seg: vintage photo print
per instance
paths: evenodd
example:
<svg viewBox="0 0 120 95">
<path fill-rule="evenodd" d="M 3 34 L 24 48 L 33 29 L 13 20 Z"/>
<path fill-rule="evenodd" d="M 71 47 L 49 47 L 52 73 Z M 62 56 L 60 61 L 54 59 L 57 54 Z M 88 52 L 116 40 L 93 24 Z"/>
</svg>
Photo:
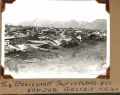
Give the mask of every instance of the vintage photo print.
<svg viewBox="0 0 120 95">
<path fill-rule="evenodd" d="M 110 20 L 109 13 L 105 9 L 105 4 L 98 3 L 96 0 L 76 0 L 74 1 L 70 0 L 66 1 L 60 0 L 57 1 L 53 0 L 17 0 L 12 4 L 7 4 L 5 10 L 2 14 L 2 52 L 2 65 L 5 71 L 4 74 L 13 76 L 15 78 L 95 78 L 101 75 L 106 75 L 106 71 L 110 64 L 109 60 L 110 54 L 110 23 L 109 18 Z"/>
</svg>

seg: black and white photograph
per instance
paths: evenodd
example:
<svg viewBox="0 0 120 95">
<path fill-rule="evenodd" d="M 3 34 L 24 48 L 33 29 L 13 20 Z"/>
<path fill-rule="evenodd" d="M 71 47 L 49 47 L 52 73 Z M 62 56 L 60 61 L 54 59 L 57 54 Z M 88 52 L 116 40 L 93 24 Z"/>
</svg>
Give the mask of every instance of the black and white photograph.
<svg viewBox="0 0 120 95">
<path fill-rule="evenodd" d="M 11 75 L 15 78 L 95 78 L 101 75 L 106 75 L 106 71 L 110 64 L 109 60 L 110 54 L 110 18 L 109 14 L 106 10 L 105 4 L 98 3 L 96 0 L 39 0 L 17 0 L 12 4 L 7 4 L 5 10 L 2 14 L 2 65 L 4 68 L 4 75 Z"/>
</svg>

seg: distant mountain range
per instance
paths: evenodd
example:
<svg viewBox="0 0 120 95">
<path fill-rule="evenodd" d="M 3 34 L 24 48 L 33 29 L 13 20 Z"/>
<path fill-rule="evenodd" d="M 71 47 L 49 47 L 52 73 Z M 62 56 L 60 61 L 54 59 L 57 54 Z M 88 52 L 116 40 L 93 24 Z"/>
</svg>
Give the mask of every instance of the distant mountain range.
<svg viewBox="0 0 120 95">
<path fill-rule="evenodd" d="M 36 21 L 32 23 L 32 21 L 28 21 L 20 23 L 20 25 L 27 26 L 25 25 L 30 25 L 31 24 L 33 26 L 48 27 L 60 27 L 65 28 L 63 27 L 69 28 L 67 27 L 78 28 L 93 29 L 102 29 L 106 30 L 107 28 L 107 20 L 105 19 L 97 19 L 91 22 L 83 21 L 70 20 L 68 21 L 54 21 L 46 20 Z"/>
<path fill-rule="evenodd" d="M 107 20 L 103 19 L 97 19 L 91 22 L 83 22 L 80 26 L 80 27 L 90 29 L 102 29 L 106 30 L 107 28 Z"/>
</svg>

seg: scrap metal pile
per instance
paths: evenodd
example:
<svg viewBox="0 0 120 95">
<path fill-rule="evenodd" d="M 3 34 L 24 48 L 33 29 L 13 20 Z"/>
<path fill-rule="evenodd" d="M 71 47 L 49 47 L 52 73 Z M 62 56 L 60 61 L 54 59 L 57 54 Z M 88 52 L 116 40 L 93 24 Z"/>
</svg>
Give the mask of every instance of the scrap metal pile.
<svg viewBox="0 0 120 95">
<path fill-rule="evenodd" d="M 20 26 L 6 25 L 5 28 L 5 54 L 7 54 L 13 52 L 26 52 L 31 50 L 32 49 L 36 49 L 44 51 L 48 51 L 52 49 L 67 48 L 78 46 L 83 42 L 88 41 L 106 41 L 106 30 L 101 30 L 83 29 L 65 28 L 60 28 L 50 27 L 52 28 L 46 27 L 42 27 L 24 26 Z"/>
</svg>

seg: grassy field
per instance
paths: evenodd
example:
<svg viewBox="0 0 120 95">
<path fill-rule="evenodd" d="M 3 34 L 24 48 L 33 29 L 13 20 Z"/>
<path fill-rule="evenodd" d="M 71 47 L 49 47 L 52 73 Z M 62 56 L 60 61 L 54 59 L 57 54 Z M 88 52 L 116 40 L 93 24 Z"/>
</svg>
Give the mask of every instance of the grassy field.
<svg viewBox="0 0 120 95">
<path fill-rule="evenodd" d="M 11 60 L 5 64 L 9 69 L 13 71 L 17 71 L 21 74 L 26 72 L 27 73 L 25 74 L 30 73 L 49 74 L 84 74 L 94 74 L 103 68 L 101 67 L 106 64 L 106 42 L 83 42 L 85 43 L 81 43 L 80 46 L 79 46 L 72 48 L 61 48 L 57 50 L 52 50 L 48 52 L 44 52 L 36 50 L 32 50 L 31 52 L 22 54 L 18 57 L 17 57 L 12 60 Z M 8 58 L 15 56 L 13 55 L 7 57 L 10 57 Z"/>
</svg>

